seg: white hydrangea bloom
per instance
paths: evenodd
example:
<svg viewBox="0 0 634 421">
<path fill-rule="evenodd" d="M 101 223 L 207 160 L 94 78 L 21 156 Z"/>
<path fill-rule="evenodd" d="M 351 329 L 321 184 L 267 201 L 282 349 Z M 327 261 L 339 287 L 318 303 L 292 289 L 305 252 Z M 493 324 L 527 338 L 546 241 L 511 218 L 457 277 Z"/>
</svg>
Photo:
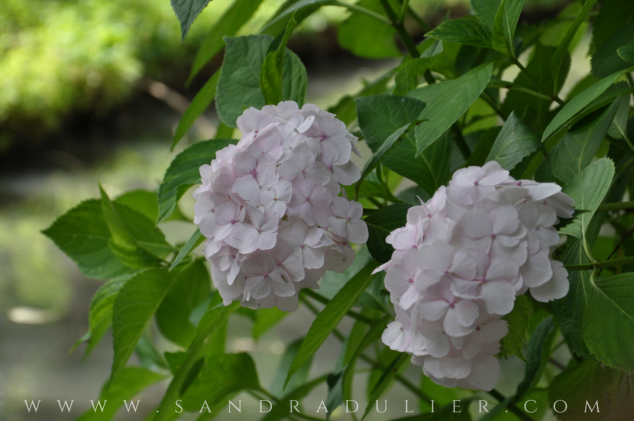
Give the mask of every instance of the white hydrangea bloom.
<svg viewBox="0 0 634 421">
<path fill-rule="evenodd" d="M 513 179 L 497 162 L 490 162 L 482 167 L 469 167 L 456 171 L 447 187 L 441 187 L 427 203 L 410 208 L 405 227 L 394 230 L 386 239 L 395 249 L 391 260 L 376 270 L 386 271 L 385 284 L 396 312 L 396 321 L 389 324 L 382 337 L 383 342 L 392 349 L 412 354 L 412 363 L 422 366 L 424 374 L 440 385 L 489 391 L 494 388 L 501 368 L 495 356 L 500 350 L 500 341 L 508 332 L 508 323 L 500 318 L 513 310 L 515 297 L 529 291 L 536 300 L 546 302 L 564 297 L 569 290 L 568 274 L 562 263 L 551 259 L 552 253 L 560 238 L 554 226 L 559 222 L 558 217 L 570 218 L 573 214 L 572 201 L 557 184 Z"/>
<path fill-rule="evenodd" d="M 347 131 L 344 123 L 312 104 L 307 104 L 300 109 L 294 101 L 287 101 L 274 106 L 266 106 L 259 110 L 249 107 L 236 121 L 242 135 L 240 141 L 217 152 L 216 159 L 200 168 L 202 184 L 194 193 L 196 200 L 194 221 L 206 239 L 204 256 L 211 262 L 213 282 L 227 305 L 236 299 L 248 308 L 269 308 L 275 306 L 285 311 L 294 311 L 298 304 L 298 292 L 303 288 L 318 288 L 317 282 L 327 270 L 342 272 L 352 263 L 355 255 L 350 243 L 366 243 L 369 231 L 362 219 L 362 205 L 342 195 L 342 185 L 352 184 L 360 178 L 360 171 L 350 160 L 351 153 L 358 153 L 355 146 L 357 139 Z"/>
</svg>

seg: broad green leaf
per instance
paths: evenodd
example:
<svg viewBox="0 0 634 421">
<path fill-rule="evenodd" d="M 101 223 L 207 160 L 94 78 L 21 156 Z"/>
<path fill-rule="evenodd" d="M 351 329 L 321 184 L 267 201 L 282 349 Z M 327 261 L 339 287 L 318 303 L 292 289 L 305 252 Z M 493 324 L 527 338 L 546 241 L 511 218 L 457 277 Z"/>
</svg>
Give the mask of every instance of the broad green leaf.
<svg viewBox="0 0 634 421">
<path fill-rule="evenodd" d="M 205 237 L 203 237 L 201 233 L 199 227 L 196 230 L 188 240 L 183 246 L 169 268 L 170 271 L 180 264 L 181 261 L 194 249 L 203 242 L 205 241 Z"/>
<path fill-rule="evenodd" d="M 576 33 L 586 17 L 586 16 L 591 10 L 597 0 L 586 0 L 582 10 L 578 13 L 563 39 L 558 45 L 552 60 L 552 73 L 555 79 L 555 85 L 559 85 L 560 70 L 566 56 L 568 55 L 569 47 Z"/>
<path fill-rule="evenodd" d="M 514 355 L 523 360 L 526 361 L 522 351 L 529 325 L 530 316 L 529 312 L 528 299 L 524 296 L 520 296 L 516 298 L 513 309 L 510 313 L 503 317 L 507 322 L 509 327 L 509 333 L 501 340 L 501 348 L 499 356 L 503 358 L 507 358 Z"/>
<path fill-rule="evenodd" d="M 585 342 L 593 356 L 600 362 L 606 365 L 620 370 L 629 371 L 634 370 L 634 322 L 634 273 L 625 273 L 605 278 L 594 279 L 589 294 L 583 324 L 583 335 Z"/>
<path fill-rule="evenodd" d="M 631 44 L 618 48 L 617 52 L 620 57 L 625 61 L 631 64 L 634 64 L 634 44 Z"/>
<path fill-rule="evenodd" d="M 597 208 L 607 193 L 614 176 L 614 164 L 609 158 L 603 158 L 590 164 L 569 182 L 563 189 L 564 193 L 572 197 L 575 201 L 574 207 L 577 211 L 571 222 L 560 230 L 560 234 L 568 234 L 585 241 L 585 234 L 589 224 Z"/>
<path fill-rule="evenodd" d="M 424 57 L 410 60 L 401 65 L 395 76 L 395 83 L 396 85 L 393 93 L 396 95 L 403 95 L 416 88 L 419 84 L 420 79 L 428 68 L 431 59 Z"/>
<path fill-rule="evenodd" d="M 562 421 L 593 421 L 601 418 L 596 412 L 588 411 L 586 401 L 592 408 L 597 401 L 599 413 L 607 413 L 610 402 L 606 401 L 607 395 L 606 390 L 613 380 L 613 375 L 611 370 L 592 360 L 584 360 L 579 363 L 568 367 L 554 378 L 549 388 L 550 403 L 561 399 L 567 403 L 568 410 L 556 415 Z M 559 403 L 558 409 L 562 409 L 563 405 Z"/>
<path fill-rule="evenodd" d="M 592 73 L 598 77 L 605 77 L 613 73 L 630 67 L 633 64 L 625 60 L 619 55 L 618 51 L 621 47 L 625 47 L 631 44 L 634 37 L 634 22 L 620 29 L 609 38 L 600 46 L 592 57 L 591 63 L 592 67 Z"/>
<path fill-rule="evenodd" d="M 410 179 L 426 190 L 429 194 L 433 194 L 441 185 L 445 184 L 449 177 L 452 142 L 448 137 L 427 149 L 420 155 L 416 157 L 416 146 L 413 132 L 411 130 L 393 149 L 384 155 L 383 164 L 398 174 Z M 359 125 L 366 141 L 373 152 L 377 152 L 391 134 L 416 120 L 425 107 L 424 103 L 411 98 L 392 95 L 376 95 L 376 96 L 357 98 L 357 111 L 359 118 Z"/>
<path fill-rule="evenodd" d="M 236 127 L 236 120 L 242 114 L 244 109 L 250 107 L 261 108 L 267 104 L 260 88 L 260 76 L 263 63 L 273 39 L 267 35 L 251 35 L 240 37 L 225 37 L 226 48 L 224 61 L 220 74 L 216 96 L 216 105 L 219 116 L 224 123 L 231 127 Z M 282 92 L 282 100 L 293 100 L 302 106 L 305 98 L 307 83 L 306 71 L 300 59 L 289 50 L 285 50 L 283 69 Z"/>
<path fill-rule="evenodd" d="M 136 190 L 128 191 L 117 197 L 114 201 L 115 203 L 127 206 L 135 211 L 140 213 L 151 221 L 156 221 L 158 214 L 158 205 L 156 192 L 146 190 L 138 189 Z"/>
<path fill-rule="evenodd" d="M 182 116 L 175 131 L 171 148 L 172 151 L 175 147 L 192 126 L 198 117 L 207 109 L 214 99 L 216 95 L 216 91 L 220 75 L 220 71 L 216 71 L 203 86 L 198 92 Z"/>
<path fill-rule="evenodd" d="M 276 306 L 268 309 L 258 309 L 257 311 L 255 320 L 253 324 L 251 333 L 253 338 L 257 340 L 265 333 L 273 327 L 283 319 L 291 313 L 279 310 Z"/>
<path fill-rule="evenodd" d="M 580 127 L 576 127 L 565 134 L 563 138 L 550 152 L 550 156 L 552 172 L 557 178 L 565 183 L 569 182 L 591 163 L 596 153 L 604 139 L 618 109 L 620 101 L 617 99 L 612 104 L 604 113 Z"/>
<path fill-rule="evenodd" d="M 152 331 L 148 328 L 146 328 L 140 338 L 136 345 L 134 352 L 135 355 L 139 361 L 139 365 L 144 368 L 151 370 L 160 370 L 169 368 L 168 364 L 160 353 L 159 353 L 154 344 L 152 336 Z"/>
<path fill-rule="evenodd" d="M 513 42 L 516 28 L 524 4 L 524 0 L 502 0 L 496 13 L 492 29 L 492 44 L 493 48 L 505 55 L 515 58 L 516 54 Z"/>
<path fill-rule="evenodd" d="M 122 263 L 117 259 L 108 245 L 111 235 L 103 214 L 100 200 L 87 200 L 68 211 L 63 215 L 57 218 L 50 227 L 42 232 L 54 242 L 58 247 L 76 263 L 81 273 L 88 278 L 103 280 L 134 272 L 134 269 L 130 268 Z"/>
<path fill-rule="evenodd" d="M 369 238 L 367 244 L 368 249 L 373 258 L 380 263 L 385 263 L 391 259 L 394 248 L 385 242 L 385 239 L 394 229 L 405 226 L 407 212 L 410 206 L 405 204 L 395 204 L 377 210 L 364 219 L 368 227 L 369 233 Z"/>
<path fill-rule="evenodd" d="M 158 328 L 167 339 L 185 348 L 190 344 L 196 333 L 196 328 L 190 321 L 190 313 L 206 299 L 210 292 L 211 280 L 207 269 L 202 260 L 195 260 L 174 273 L 172 282 L 156 313 L 156 320 Z"/>
<path fill-rule="evenodd" d="M 471 6 L 475 14 L 480 20 L 482 22 L 490 28 L 493 28 L 495 20 L 496 15 L 502 0 L 471 0 Z"/>
<path fill-rule="evenodd" d="M 634 3 L 629 0 L 602 0 L 598 15 L 594 18 L 592 28 L 592 37 L 593 51 L 599 47 L 612 35 L 627 24 L 634 20 Z"/>
<path fill-rule="evenodd" d="M 518 385 L 515 397 L 519 399 L 532 389 L 539 381 L 544 368 L 549 358 L 551 350 L 551 346 L 554 338 L 555 328 L 554 318 L 550 317 L 541 322 L 537 328 L 533 332 L 529 341 L 527 349 L 527 362 L 525 368 L 525 374 L 522 382 Z"/>
<path fill-rule="evenodd" d="M 256 390 L 260 388 L 257 372 L 253 359 L 246 353 L 216 355 L 206 357 L 202 367 L 197 377 L 182 397 L 183 408 L 188 411 L 199 412 L 205 401 L 211 407 L 221 402 L 226 405 L 228 400 L 240 392 L 247 390 Z"/>
<path fill-rule="evenodd" d="M 446 41 L 455 42 L 480 48 L 492 48 L 491 29 L 474 16 L 466 16 L 464 18 L 449 20 L 442 23 L 431 31 L 426 34 L 426 36 Z"/>
<path fill-rule="evenodd" d="M 223 36 L 234 36 L 240 28 L 250 20 L 261 4 L 263 0 L 235 0 L 233 4 L 226 10 L 211 29 L 203 41 L 199 48 L 190 73 L 187 83 L 189 84 L 202 68 L 224 47 Z"/>
<path fill-rule="evenodd" d="M 332 412 L 342 404 L 344 400 L 343 393 L 343 371 L 339 370 L 330 374 L 327 379 L 328 393 L 325 401 L 326 411 L 326 420 L 330 420 Z"/>
<path fill-rule="evenodd" d="M 544 141 L 571 119 L 611 86 L 618 79 L 626 72 L 622 70 L 602 79 L 577 95 L 566 104 L 556 115 L 546 128 L 542 137 L 542 142 Z"/>
<path fill-rule="evenodd" d="M 510 171 L 525 158 L 535 152 L 541 145 L 536 135 L 513 112 L 508 118 L 493 145 L 485 161 L 496 161 L 505 169 Z"/>
<path fill-rule="evenodd" d="M 376 151 L 366 163 L 361 172 L 361 177 L 354 187 L 358 195 L 358 193 L 365 177 L 383 160 L 385 154 L 391 150 L 397 141 L 402 141 L 400 138 L 410 125 L 406 124 L 390 135 Z"/>
<path fill-rule="evenodd" d="M 416 129 L 416 139 L 417 149 L 416 156 L 420 154 L 437 140 L 460 118 L 480 95 L 487 85 L 490 79 L 492 70 L 492 63 L 476 67 L 457 79 L 444 82 L 438 84 L 442 92 L 434 98 L 421 113 L 418 119 L 423 121 Z"/>
<path fill-rule="evenodd" d="M 289 412 L 289 404 L 291 400 L 301 401 L 305 397 L 316 387 L 328 379 L 326 375 L 325 375 L 308 382 L 289 392 L 280 400 L 281 404 L 274 405 L 273 403 L 271 411 L 266 414 L 260 421 L 279 421 L 288 418 Z M 302 410 L 301 405 L 297 408 L 301 411 Z M 265 405 L 264 409 L 268 408 Z"/>
<path fill-rule="evenodd" d="M 479 141 L 473 149 L 471 154 L 465 165 L 468 166 L 483 166 L 486 162 L 486 160 L 502 128 L 499 126 L 495 126 L 488 129 L 480 135 Z"/>
<path fill-rule="evenodd" d="M 118 378 L 110 383 L 106 382 L 102 389 L 98 400 L 91 401 L 92 408 L 88 410 L 75 421 L 108 421 L 113 419 L 118 411 L 123 405 L 125 400 L 131 400 L 148 387 L 164 379 L 165 375 L 148 370 L 144 368 L 131 366 L 124 369 Z M 99 408 L 103 407 L 103 411 Z"/>
<path fill-rule="evenodd" d="M 115 299 L 112 311 L 112 321 L 114 353 L 111 377 L 111 381 L 115 380 L 123 370 L 137 343 L 143 332 L 162 301 L 170 285 L 170 276 L 166 270 L 156 268 L 141 272 L 130 279 L 123 285 Z"/>
<path fill-rule="evenodd" d="M 263 62 L 260 77 L 260 88 L 267 104 L 276 105 L 282 100 L 282 91 L 283 69 L 285 51 L 286 45 L 297 23 L 292 15 L 279 44 L 272 52 L 271 48 L 275 46 L 275 42 L 269 46 L 269 50 Z"/>
<path fill-rule="evenodd" d="M 349 18 L 340 24 L 337 33 L 339 44 L 344 48 L 361 57 L 378 59 L 379 58 L 398 57 L 402 55 L 396 43 L 396 30 L 390 25 L 374 18 L 358 12 L 353 11 Z M 360 0 L 355 4 L 382 15 L 385 13 L 382 5 L 379 0 Z"/>
<path fill-rule="evenodd" d="M 172 412 L 174 403 L 181 394 L 181 389 L 186 383 L 191 370 L 195 367 L 201 356 L 204 350 L 207 339 L 225 324 L 228 318 L 239 306 L 239 302 L 235 302 L 230 305 L 225 307 L 221 306 L 208 309 L 198 324 L 196 336 L 187 350 L 187 353 L 181 364 L 180 368 L 173 378 L 165 393 L 156 413 L 151 419 L 153 421 L 161 421 L 167 419 L 171 419 L 167 414 Z"/>
<path fill-rule="evenodd" d="M 290 367 L 286 379 L 285 383 L 286 385 L 297 371 L 310 360 L 312 356 L 336 327 L 345 315 L 352 307 L 370 283 L 372 278 L 371 273 L 378 263 L 374 262 L 370 262 L 349 281 L 326 306 L 317 317 L 312 324 L 307 334 L 303 340 L 302 344 Z"/>
<path fill-rule="evenodd" d="M 124 275 L 113 279 L 100 287 L 92 298 L 89 311 L 89 330 L 75 345 L 73 349 L 79 345 L 81 341 L 87 341 L 87 346 L 84 354 L 84 358 L 90 355 L 95 346 L 97 345 L 112 323 L 112 311 L 115 300 L 120 290 L 133 275 Z"/>
<path fill-rule="evenodd" d="M 295 357 L 300 349 L 303 339 L 302 337 L 288 345 L 278 366 L 270 386 L 269 391 L 278 398 L 282 398 L 285 394 L 284 391 L 291 391 L 305 383 L 311 370 L 312 360 L 312 355 L 307 363 L 298 370 L 292 377 L 289 382 L 285 385 L 287 374 Z"/>
<path fill-rule="evenodd" d="M 126 265 L 136 269 L 157 266 L 160 260 L 172 252 L 172 248 L 165 240 L 163 233 L 146 217 L 126 206 L 116 204 L 111 201 L 105 191 L 100 187 L 102 211 L 111 234 L 109 245 L 116 257 Z"/>
<path fill-rule="evenodd" d="M 316 11 L 322 6 L 333 5 L 337 4 L 337 1 L 327 0 L 285 0 L 282 4 L 264 26 L 258 31 L 261 33 L 268 34 L 277 37 L 284 31 L 291 16 L 295 14 L 295 20 L 300 23 Z"/>
<path fill-rule="evenodd" d="M 211 0 L 171 0 L 172 7 L 180 23 L 181 27 L 182 40 L 184 41 L 192 24 L 198 16 Z"/>
<path fill-rule="evenodd" d="M 400 353 L 385 370 L 372 392 L 370 397 L 369 402 L 361 419 L 363 421 L 374 407 L 375 402 L 382 396 L 401 369 L 409 363 L 410 357 L 407 353 Z"/>
<path fill-rule="evenodd" d="M 157 222 L 158 223 L 168 218 L 176 208 L 178 201 L 186 191 L 192 186 L 201 182 L 199 167 L 205 164 L 209 165 L 212 160 L 216 158 L 216 152 L 230 144 L 234 144 L 236 140 L 230 139 L 215 139 L 207 141 L 196 143 L 178 154 L 170 164 L 164 176 L 158 191 L 159 214 Z"/>
</svg>

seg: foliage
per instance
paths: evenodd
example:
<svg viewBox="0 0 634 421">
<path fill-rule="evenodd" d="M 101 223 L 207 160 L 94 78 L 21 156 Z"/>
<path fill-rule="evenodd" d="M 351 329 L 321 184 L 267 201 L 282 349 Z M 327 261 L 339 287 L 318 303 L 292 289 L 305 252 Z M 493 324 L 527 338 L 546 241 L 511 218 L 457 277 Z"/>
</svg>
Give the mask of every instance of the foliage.
<svg viewBox="0 0 634 421">
<path fill-rule="evenodd" d="M 629 2 L 587 0 L 549 21 L 531 25 L 521 20 L 523 0 L 472 1 L 474 15 L 442 22 L 417 46 L 406 29 L 411 25 L 427 26 L 412 10 L 393 1 L 346 3 L 331 0 L 286 2 L 257 33 L 235 37 L 236 26 L 224 21 L 211 29 L 214 39 L 204 44 L 193 72 L 212 55 L 222 31 L 226 48 L 223 65 L 194 100 L 174 138 L 174 144 L 214 99 L 222 122 L 216 139 L 195 143 L 173 158 L 156 197 L 136 192 L 112 200 L 102 188 L 100 198 L 83 202 L 63 215 L 44 231 L 78 266 L 85 276 L 108 281 L 97 291 L 90 310 L 87 354 L 112 325 L 115 349 L 112 374 L 101 396 L 129 396 L 167 375 L 172 379 L 158 410 L 148 419 L 163 420 L 176 399 L 188 400 L 185 410 L 197 412 L 204 401 L 212 406 L 243 391 L 276 402 L 303 398 L 323 382 L 329 387 L 325 402 L 330 412 L 354 395 L 352 380 L 363 362 L 370 364 L 369 401 L 378 400 L 394 382 L 401 382 L 427 406 L 431 395 L 447 405 L 457 396 L 473 398 L 471 393 L 414 385 L 400 373 L 407 369 L 408 358 L 384 346 L 378 337 L 394 315 L 392 304 L 382 295 L 384 278 L 371 272 L 390 259 L 393 250 L 385 236 L 405 223 L 408 209 L 447 183 L 453 170 L 495 160 L 517 178 L 557 183 L 576 201 L 574 218 L 559 222 L 558 231 L 567 238 L 555 253 L 570 273 L 570 290 L 564 298 L 543 305 L 527 295 L 517 299 L 514 311 L 505 317 L 510 329 L 499 356 L 525 359 L 524 377 L 507 398 L 496 390 L 489 392 L 500 403 L 485 419 L 510 414 L 528 420 L 520 407 L 529 398 L 548 394 L 552 402 L 576 393 L 596 399 L 617 418 L 628 411 L 627 405 L 608 405 L 633 394 L 630 372 L 634 370 L 634 286 L 632 242 L 632 202 L 623 201 L 633 193 L 634 127 L 631 120 L 632 68 L 631 26 L 634 18 Z M 224 307 L 210 285 L 208 268 L 195 251 L 202 238 L 198 230 L 184 245 L 169 244 L 161 231 L 167 218 L 181 218 L 178 203 L 187 190 L 201 180 L 197 168 L 213 159 L 217 150 L 236 141 L 229 138 L 243 109 L 290 99 L 303 104 L 308 77 L 300 59 L 285 46 L 295 25 L 326 4 L 352 10 L 339 29 L 339 43 L 361 57 L 401 56 L 395 37 L 408 49 L 400 63 L 353 96 L 345 97 L 332 109 L 371 150 L 360 181 L 345 192 L 361 201 L 369 231 L 367 250 L 358 248 L 357 262 L 343 274 L 329 275 L 325 295 L 309 290 L 300 295 L 301 304 L 317 314 L 302 340 L 289 345 L 270 389 L 258 378 L 255 363 L 249 355 L 225 352 L 226 323 L 235 314 L 247 315 L 254 321 L 252 335 L 256 340 L 285 316 L 278 310 L 237 310 L 237 302 Z M 126 391 L 123 382 L 136 368 L 126 365 L 132 352 L 154 348 L 145 334 L 155 319 L 159 332 L 182 351 L 155 356 L 157 377 L 141 371 Z M 591 72 L 567 93 L 564 88 L 578 40 L 588 28 L 592 24 Z M 309 369 L 313 356 L 331 334 L 343 342 L 339 361 L 329 374 L 311 378 Z M 173 1 L 185 33 L 204 1 Z M 559 361 L 558 346 L 565 346 L 575 356 L 564 366 Z M 264 419 L 279 420 L 289 415 L 278 405 Z M 344 316 L 356 321 L 348 336 L 340 331 Z M 417 415 L 409 419 L 432 419 L 448 412 L 445 406 L 436 414 Z M 507 80 L 511 67 L 519 72 L 512 82 Z M 601 227 L 609 224 L 616 234 L 607 234 Z M 574 419 L 570 414 L 559 414 L 560 420 Z M 470 419 L 468 411 L 453 418 Z M 326 304 L 321 311 L 314 303 Z"/>
</svg>

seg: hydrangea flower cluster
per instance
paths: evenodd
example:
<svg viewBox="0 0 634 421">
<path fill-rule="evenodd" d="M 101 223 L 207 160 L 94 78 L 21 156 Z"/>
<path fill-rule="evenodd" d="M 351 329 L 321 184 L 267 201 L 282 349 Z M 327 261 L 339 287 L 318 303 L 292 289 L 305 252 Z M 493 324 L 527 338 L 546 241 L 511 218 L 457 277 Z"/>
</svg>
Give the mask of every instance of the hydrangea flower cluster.
<svg viewBox="0 0 634 421">
<path fill-rule="evenodd" d="M 287 101 L 276 106 L 268 105 L 259 110 L 249 107 L 236 121 L 242 135 L 240 141 L 217 152 L 216 159 L 200 168 L 202 184 L 195 192 L 195 221 L 206 240 L 204 255 L 212 264 L 212 278 L 226 305 L 235 300 L 250 308 L 269 308 L 275 306 L 284 311 L 294 311 L 298 305 L 298 292 L 304 288 L 318 288 L 317 282 L 329 269 L 340 273 L 351 264 L 355 254 L 349 243 L 365 243 L 368 238 L 368 228 L 361 219 L 363 211 L 360 203 L 348 200 L 342 187 L 356 182 L 360 177 L 360 170 L 350 161 L 351 153 L 359 154 L 355 145 L 358 139 L 348 132 L 343 122 L 312 104 L 306 104 L 300 109 L 294 101 Z"/>
<path fill-rule="evenodd" d="M 436 383 L 448 387 L 461 387 L 488 391 L 494 388 L 499 376 L 500 366 L 494 355 L 499 352 L 501 339 L 508 333 L 508 324 L 502 317 L 513 310 L 515 297 L 529 291 L 536 300 L 546 302 L 564 297 L 569 290 L 568 274 L 562 263 L 550 258 L 560 238 L 554 227 L 559 218 L 570 218 L 573 214 L 572 201 L 557 184 L 514 179 L 496 162 L 490 162 L 482 167 L 469 167 L 456 171 L 447 188 L 441 187 L 429 201 L 409 209 L 406 226 L 393 231 L 386 239 L 395 249 L 391 260 L 377 269 L 386 271 L 385 284 L 396 312 L 396 321 L 389 324 L 382 337 L 383 342 L 394 350 L 411 354 L 413 363 L 422 366 L 424 373 Z"/>
</svg>

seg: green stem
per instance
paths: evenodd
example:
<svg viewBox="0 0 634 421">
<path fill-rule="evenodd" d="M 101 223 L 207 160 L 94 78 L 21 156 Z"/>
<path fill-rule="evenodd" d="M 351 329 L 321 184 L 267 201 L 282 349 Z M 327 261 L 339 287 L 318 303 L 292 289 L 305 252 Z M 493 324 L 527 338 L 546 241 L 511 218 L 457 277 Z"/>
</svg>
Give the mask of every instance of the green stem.
<svg viewBox="0 0 634 421">
<path fill-rule="evenodd" d="M 398 17 L 390 5 L 388 0 L 380 0 L 383 7 L 385 11 L 388 16 L 390 23 L 395 29 L 405 45 L 410 55 L 414 58 L 419 58 L 420 54 L 414 42 L 410 36 L 407 32 L 402 22 L 400 22 Z"/>
<path fill-rule="evenodd" d="M 392 24 L 392 22 L 384 17 L 383 15 L 379 14 L 368 9 L 354 4 L 341 2 L 334 0 L 336 1 L 332 1 L 332 5 L 344 7 L 357 12 L 362 13 L 381 21 L 387 24 Z"/>
<path fill-rule="evenodd" d="M 511 58 L 511 60 L 528 78 L 534 85 L 539 87 L 543 90 L 541 91 L 548 92 L 538 83 L 521 63 L 517 58 Z M 565 102 L 555 94 L 553 97 L 544 94 L 544 98 L 551 101 L 554 101 L 563 106 Z M 533 92 L 535 91 L 530 91 Z"/>
<path fill-rule="evenodd" d="M 568 271 L 574 271 L 591 270 L 612 267 L 616 267 L 625 265 L 630 264 L 634 264 L 634 257 L 628 257 L 624 258 L 611 260 L 592 263 L 573 265 L 569 265 L 565 266 Z"/>
<path fill-rule="evenodd" d="M 457 125 L 453 125 L 451 128 L 451 132 L 453 136 L 454 140 L 465 160 L 468 160 L 471 154 L 471 151 L 461 131 Z"/>
<path fill-rule="evenodd" d="M 629 210 L 634 209 L 634 201 L 629 201 L 627 202 L 623 202 L 609 203 L 601 204 L 597 209 L 598 212 L 602 211 L 625 210 Z"/>
<path fill-rule="evenodd" d="M 432 30 L 432 27 L 426 22 L 410 7 L 408 7 L 408 14 L 422 27 L 425 32 L 428 32 Z"/>
<path fill-rule="evenodd" d="M 492 110 L 504 120 L 506 120 L 508 117 L 497 105 L 495 100 L 494 99 L 490 94 L 485 91 L 484 90 L 481 96 L 481 97 L 489 106 Z"/>
<path fill-rule="evenodd" d="M 303 294 L 323 304 L 327 304 L 331 301 L 309 288 L 303 289 Z M 354 319 L 370 325 L 375 322 L 371 319 L 351 310 L 347 312 L 348 316 Z"/>
<path fill-rule="evenodd" d="M 402 5 L 399 17 L 399 23 L 401 24 L 403 23 L 409 7 L 409 0 L 404 0 L 402 4 Z"/>
</svg>

